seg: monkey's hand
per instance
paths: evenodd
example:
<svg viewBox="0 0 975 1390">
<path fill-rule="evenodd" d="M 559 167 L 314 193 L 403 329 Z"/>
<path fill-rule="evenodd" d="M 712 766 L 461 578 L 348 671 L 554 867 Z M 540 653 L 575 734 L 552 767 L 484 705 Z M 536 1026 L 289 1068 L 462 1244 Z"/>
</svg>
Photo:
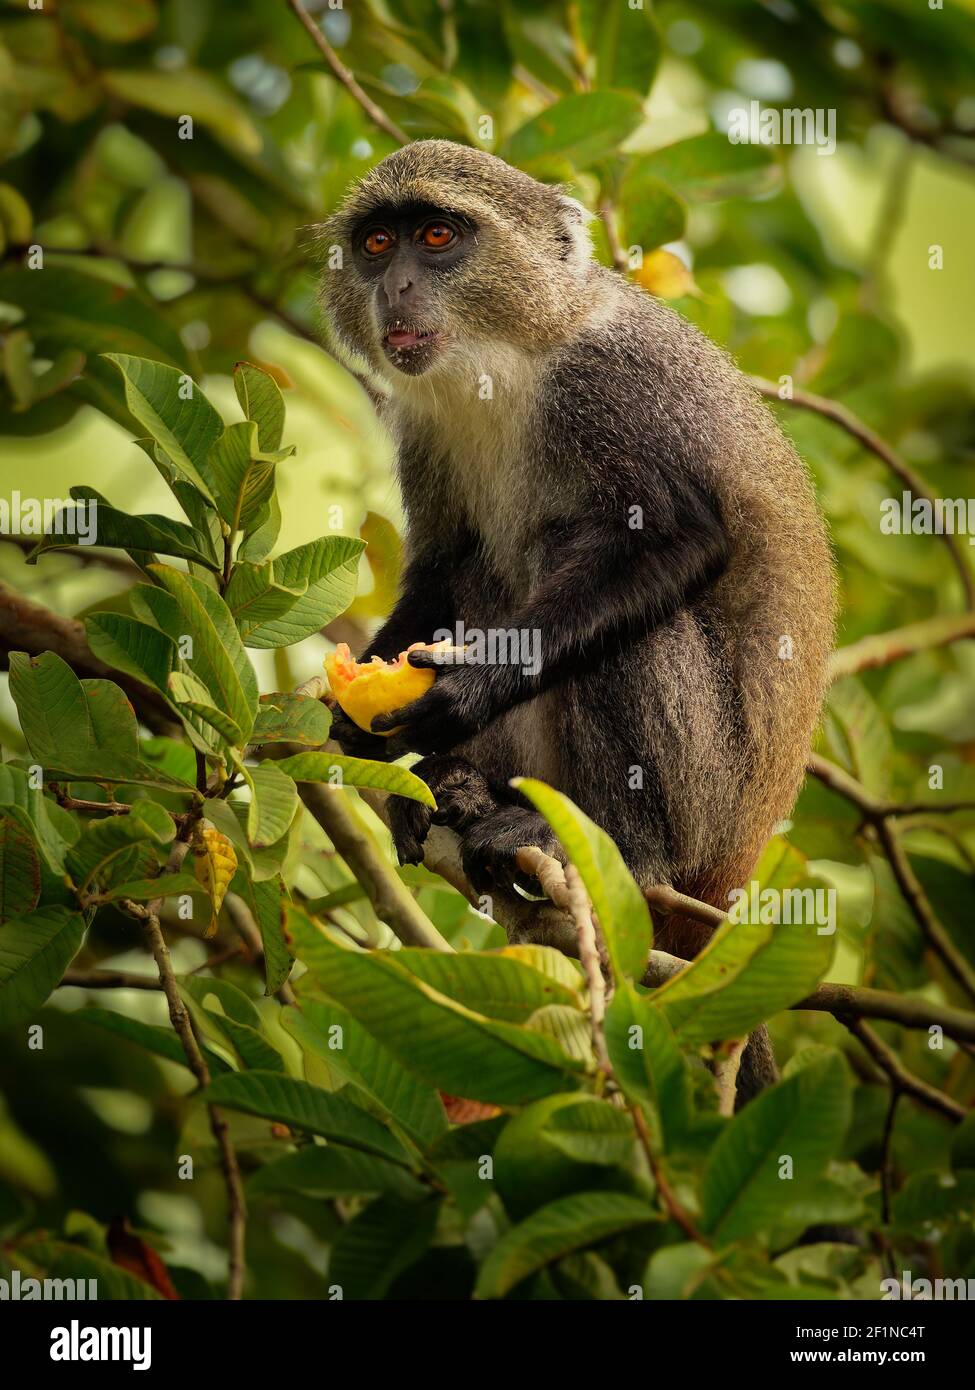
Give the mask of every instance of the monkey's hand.
<svg viewBox="0 0 975 1390">
<path fill-rule="evenodd" d="M 400 753 L 408 750 L 428 754 L 447 752 L 463 743 L 490 723 L 496 712 L 491 681 L 495 668 L 463 663 L 456 651 L 438 652 L 414 651 L 407 657 L 411 665 L 436 670 L 436 679 L 432 688 L 420 698 L 399 709 L 372 719 L 372 730 L 378 732 L 402 728 L 391 741 Z"/>
<path fill-rule="evenodd" d="M 460 834 L 476 820 L 495 812 L 498 804 L 486 779 L 466 759 L 451 755 L 424 757 L 412 766 L 411 772 L 425 782 L 432 792 L 437 804 L 436 811 L 413 800 L 393 795 L 387 801 L 387 812 L 399 862 L 417 864 L 423 860 L 423 845 L 432 824 L 448 826 Z"/>
<path fill-rule="evenodd" d="M 330 737 L 338 743 L 345 755 L 360 758 L 381 761 L 389 761 L 399 755 L 390 746 L 391 740 L 363 730 L 336 704 L 333 709 Z"/>
</svg>

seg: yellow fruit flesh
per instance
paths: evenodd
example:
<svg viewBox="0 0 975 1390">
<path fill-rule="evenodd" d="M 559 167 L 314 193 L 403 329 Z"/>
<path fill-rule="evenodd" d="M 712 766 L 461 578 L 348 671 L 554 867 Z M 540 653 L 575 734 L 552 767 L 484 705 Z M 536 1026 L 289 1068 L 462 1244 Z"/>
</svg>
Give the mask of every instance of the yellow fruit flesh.
<svg viewBox="0 0 975 1390">
<path fill-rule="evenodd" d="M 413 668 L 408 661 L 408 653 L 416 649 L 443 650 L 449 647 L 449 642 L 434 644 L 414 643 L 393 662 L 385 662 L 376 656 L 364 664 L 355 663 L 347 644 L 339 643 L 335 652 L 326 657 L 324 665 L 333 695 L 346 714 L 364 731 L 372 732 L 371 723 L 374 716 L 390 713 L 418 699 L 432 687 L 436 676 L 434 670 Z M 386 738 L 399 731 L 395 729 L 382 733 Z"/>
</svg>

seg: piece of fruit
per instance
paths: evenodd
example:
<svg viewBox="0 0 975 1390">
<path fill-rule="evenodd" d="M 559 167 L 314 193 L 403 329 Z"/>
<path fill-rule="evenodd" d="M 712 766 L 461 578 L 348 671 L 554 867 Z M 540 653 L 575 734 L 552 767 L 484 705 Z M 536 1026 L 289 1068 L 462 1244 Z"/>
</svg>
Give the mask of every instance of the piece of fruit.
<svg viewBox="0 0 975 1390">
<path fill-rule="evenodd" d="M 333 695 L 346 714 L 364 731 L 372 733 L 371 723 L 375 716 L 396 710 L 418 699 L 432 687 L 436 673 L 431 669 L 418 669 L 408 663 L 408 653 L 418 649 L 442 651 L 452 648 L 449 640 L 432 644 L 415 642 L 390 663 L 375 656 L 368 662 L 361 664 L 355 661 L 347 644 L 339 642 L 334 653 L 325 658 L 324 665 Z M 394 728 L 381 736 L 387 737 L 400 730 Z"/>
</svg>

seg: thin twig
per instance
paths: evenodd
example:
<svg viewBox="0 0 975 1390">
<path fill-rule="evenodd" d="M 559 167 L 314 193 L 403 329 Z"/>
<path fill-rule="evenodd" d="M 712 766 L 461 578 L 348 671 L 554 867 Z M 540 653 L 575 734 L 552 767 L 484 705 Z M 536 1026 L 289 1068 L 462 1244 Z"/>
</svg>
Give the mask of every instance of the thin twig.
<svg viewBox="0 0 975 1390">
<path fill-rule="evenodd" d="M 967 612 L 961 615 L 938 616 L 923 620 L 889 632 L 872 635 L 834 651 L 830 659 L 829 672 L 831 680 L 889 664 L 918 653 L 951 644 L 957 641 L 975 638 L 975 612 Z"/>
<path fill-rule="evenodd" d="M 299 792 L 307 809 L 318 822 L 367 894 L 377 916 L 389 926 L 404 944 L 444 951 L 453 949 L 423 911 L 365 827 L 359 822 L 341 789 L 312 783 L 299 783 Z"/>
<path fill-rule="evenodd" d="M 400 145 L 409 144 L 409 138 L 365 92 L 356 80 L 352 72 L 343 64 L 323 33 L 299 0 L 286 0 L 289 6 L 310 36 L 335 77 L 348 91 L 375 125 Z"/>
<path fill-rule="evenodd" d="M 574 865 L 570 864 L 565 867 L 565 882 L 567 890 L 569 910 L 576 926 L 578 937 L 578 955 L 586 975 L 588 985 L 591 1032 L 594 1052 L 598 1066 L 607 1077 L 614 1076 L 605 1038 L 606 988 L 597 940 L 591 904 L 580 876 Z"/>
<path fill-rule="evenodd" d="M 905 996 L 889 991 L 829 982 L 820 985 L 812 993 L 790 1006 L 793 1011 L 806 1010 L 829 1013 L 842 1022 L 852 1018 L 872 1018 L 885 1020 L 906 1028 L 927 1031 L 935 1027 L 959 1044 L 975 1044 L 975 1013 L 946 1005 L 936 1004 L 920 996 Z M 650 953 L 647 968 L 640 982 L 647 988 L 658 987 L 687 967 L 691 962 L 654 948 Z"/>
<path fill-rule="evenodd" d="M 189 1013 L 181 997 L 169 950 L 159 919 L 163 899 L 157 898 L 145 906 L 128 900 L 123 900 L 122 907 L 141 922 L 146 941 L 155 961 L 161 985 L 166 997 L 171 1024 L 180 1040 L 189 1066 L 201 1089 L 206 1089 L 212 1082 L 208 1066 L 195 1034 Z M 239 1164 L 227 1122 L 217 1106 L 207 1105 L 210 1128 L 218 1148 L 228 1196 L 228 1299 L 239 1300 L 242 1296 L 245 1268 L 246 1206 Z M 174 844 L 163 874 L 178 872 L 187 852 L 192 827 L 187 822 Z"/>
<path fill-rule="evenodd" d="M 860 1020 L 844 1020 L 846 1027 L 861 1044 L 880 1068 L 889 1078 L 893 1087 L 899 1092 L 910 1095 L 924 1105 L 943 1115 L 954 1123 L 958 1123 L 970 1113 L 961 1105 L 943 1092 L 925 1082 L 906 1069 L 896 1055 L 879 1037 L 875 1032 Z"/>
<path fill-rule="evenodd" d="M 109 667 L 95 656 L 88 645 L 82 623 L 74 619 L 63 617 L 0 581 L 0 666 L 4 653 L 21 650 L 35 656 L 49 649 L 61 656 L 78 675 L 111 679 L 125 691 L 141 721 L 153 732 L 174 736 L 182 729 L 161 695 L 134 678 Z"/>
<path fill-rule="evenodd" d="M 629 262 L 627 254 L 620 241 L 618 229 L 616 210 L 610 198 L 603 198 L 599 205 L 599 209 L 606 233 L 607 241 L 614 267 L 619 272 L 625 275 L 629 269 Z"/>
<path fill-rule="evenodd" d="M 706 1248 L 710 1248 L 710 1243 L 697 1229 L 691 1218 L 683 1208 L 673 1191 L 660 1164 L 655 1157 L 645 1117 L 638 1105 L 634 1105 L 630 1110 L 640 1142 L 646 1156 L 658 1191 L 668 1213 L 688 1238 Z"/>
<path fill-rule="evenodd" d="M 925 482 L 879 435 L 842 403 L 796 388 L 786 397 L 781 396 L 779 385 L 760 377 L 752 377 L 753 383 L 766 398 L 812 412 L 838 425 L 859 442 L 861 446 L 879 458 L 903 482 L 910 492 L 934 505 L 938 499 Z M 963 587 L 966 608 L 970 611 L 975 610 L 975 579 L 965 551 L 954 534 L 944 531 L 939 538 L 947 545 Z"/>
<path fill-rule="evenodd" d="M 896 808 L 878 799 L 842 768 L 815 754 L 809 758 L 808 770 L 832 790 L 856 806 L 866 822 L 874 827 L 898 885 L 919 926 L 924 939 L 959 985 L 975 1000 L 975 970 L 958 949 L 937 916 L 911 865 L 898 836 L 895 820 Z"/>
</svg>

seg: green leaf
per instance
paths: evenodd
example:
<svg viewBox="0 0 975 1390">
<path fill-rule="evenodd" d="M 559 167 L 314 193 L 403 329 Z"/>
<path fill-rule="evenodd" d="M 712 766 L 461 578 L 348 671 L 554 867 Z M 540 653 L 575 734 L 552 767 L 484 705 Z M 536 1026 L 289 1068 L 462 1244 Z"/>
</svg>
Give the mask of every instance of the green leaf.
<svg viewBox="0 0 975 1390">
<path fill-rule="evenodd" d="M 169 675 L 175 660 L 175 645 L 172 639 L 155 627 L 123 614 L 108 611 L 89 614 L 84 620 L 87 639 L 94 654 L 108 665 L 143 681 L 163 693 L 167 692 Z"/>
<path fill-rule="evenodd" d="M 10 691 L 18 709 L 22 729 L 32 757 L 42 764 L 47 780 L 83 780 L 109 784 L 147 785 L 186 793 L 187 785 L 138 757 L 139 742 L 133 741 L 129 750 L 123 745 L 136 735 L 134 718 L 119 713 L 115 727 L 106 730 L 104 717 L 91 711 L 91 699 L 107 703 L 105 695 L 106 682 L 80 682 L 68 665 L 52 651 L 36 657 L 14 652 L 9 655 Z"/>
<path fill-rule="evenodd" d="M 36 909 L 28 917 L 6 922 L 0 932 L 0 1027 L 8 1027 L 31 1017 L 59 983 L 67 966 L 80 948 L 86 925 L 81 914 L 59 906 Z"/>
<path fill-rule="evenodd" d="M 839 1053 L 819 1056 L 785 1080 L 759 1094 L 727 1126 L 713 1147 L 702 1184 L 702 1229 L 724 1244 L 788 1225 L 794 1203 L 797 1221 L 804 1220 L 798 1205 L 812 1189 L 828 1161 L 839 1151 L 851 1117 L 850 1081 Z M 784 1158 L 791 1160 L 792 1177 L 784 1176 Z"/>
<path fill-rule="evenodd" d="M 519 960 L 500 953 L 463 952 L 449 953 L 407 948 L 396 952 L 397 963 L 439 992 L 486 1016 L 516 1023 L 524 1022 L 539 1008 L 555 1003 L 581 1008 L 577 976 L 572 987 L 559 983 Z"/>
<path fill-rule="evenodd" d="M 156 304 L 134 291 L 78 270 L 57 265 L 46 265 L 42 273 L 9 264 L 0 269 L 0 302 L 9 303 L 22 310 L 28 321 L 36 350 L 53 357 L 63 349 L 80 349 L 90 355 L 120 350 L 146 357 L 161 358 L 184 371 L 188 369 L 187 354 L 177 331 L 166 321 Z"/>
<path fill-rule="evenodd" d="M 414 1264 L 428 1248 L 437 1223 L 441 1199 L 433 1198 L 421 1203 L 403 1201 L 391 1196 L 381 1196 L 372 1202 L 341 1229 L 332 1244 L 329 1261 L 329 1284 L 341 1287 L 343 1299 L 382 1300 L 393 1282 Z"/>
<path fill-rule="evenodd" d="M 672 1029 L 664 1016 L 628 981 L 623 981 L 617 988 L 605 1020 L 606 1043 L 617 1080 L 628 1098 L 647 1106 L 658 1147 L 667 1150 L 691 1127 L 690 1080 L 687 1063 L 677 1044 Z"/>
<path fill-rule="evenodd" d="M 617 979 L 628 975 L 640 978 L 644 972 L 652 940 L 652 927 L 646 900 L 625 865 L 619 851 L 608 835 L 583 814 L 566 796 L 538 780 L 519 778 L 513 783 L 546 818 L 581 877 L 593 904 Z"/>
<path fill-rule="evenodd" d="M 231 886 L 231 891 L 241 897 L 251 913 L 260 931 L 264 953 L 264 963 L 267 995 L 276 994 L 290 975 L 294 960 L 284 939 L 283 916 L 286 899 L 283 881 L 278 875 L 256 883 L 245 867 L 239 867 Z"/>
<path fill-rule="evenodd" d="M 763 145 L 733 144 L 723 132 L 711 131 L 657 150 L 641 159 L 641 169 L 682 193 L 690 193 L 699 198 L 719 199 L 761 192 L 771 188 L 778 176 L 778 167 L 769 149 Z"/>
<path fill-rule="evenodd" d="M 247 643 L 251 633 L 266 623 L 286 614 L 305 593 L 307 585 L 303 584 L 293 589 L 284 588 L 275 582 L 273 562 L 267 561 L 259 566 L 239 560 L 234 566 L 230 582 L 226 588 L 224 596 L 243 639 Z"/>
<path fill-rule="evenodd" d="M 126 43 L 142 38 L 154 30 L 158 21 L 158 15 L 154 0 L 66 0 L 62 0 L 62 10 L 68 19 L 88 30 L 100 38 L 112 43 Z"/>
<path fill-rule="evenodd" d="M 687 968 L 667 981 L 651 996 L 655 1007 L 661 1008 L 683 1042 L 704 1042 L 743 1037 L 758 1023 L 793 1004 L 814 989 L 828 969 L 834 950 L 834 936 L 820 933 L 808 905 L 815 902 L 816 884 L 807 876 L 805 859 L 782 840 L 771 841 L 755 871 L 756 895 L 769 894 L 775 914 L 800 915 L 802 921 L 736 921 L 734 912 Z M 752 893 L 749 885 L 745 901 L 751 906 Z"/>
<path fill-rule="evenodd" d="M 195 715 L 212 729 L 232 748 L 243 747 L 245 740 L 241 728 L 221 710 L 213 706 L 211 694 L 202 683 L 187 672 L 172 671 L 168 679 L 168 694 L 181 710 L 186 710 Z"/>
<path fill-rule="evenodd" d="M 382 1111 L 385 1119 L 398 1124 L 424 1149 L 447 1131 L 447 1121 L 443 1106 L 435 1091 L 402 1066 L 383 1044 L 364 1030 L 348 1012 L 335 1004 L 305 998 L 300 1009 L 285 1007 L 282 1011 L 282 1024 L 305 1049 L 320 1056 L 348 1082 L 357 1087 Z"/>
<path fill-rule="evenodd" d="M 482 1264 L 475 1290 L 475 1298 L 500 1298 L 527 1277 L 563 1255 L 591 1246 L 609 1237 L 656 1220 L 656 1213 L 647 1203 L 625 1194 L 588 1191 L 562 1198 L 540 1209 L 502 1236 Z"/>
<path fill-rule="evenodd" d="M 619 200 L 628 244 L 640 246 L 644 252 L 681 238 L 684 232 L 687 212 L 686 205 L 666 184 L 649 172 L 644 157 L 629 161 L 621 184 Z"/>
<path fill-rule="evenodd" d="M 251 1071 L 244 1073 L 230 1074 L 217 1078 L 202 1096 L 206 1103 L 220 1105 L 284 1124 L 406 1165 L 405 1151 L 396 1139 L 376 1120 L 351 1102 L 302 1081 L 272 1073 Z"/>
<path fill-rule="evenodd" d="M 661 38 L 649 6 L 634 8 L 623 2 L 599 5 L 600 17 L 596 34 L 596 84 L 602 88 L 630 89 L 646 97 L 654 78 L 661 54 Z"/>
<path fill-rule="evenodd" d="M 275 491 L 255 517 L 250 530 L 237 550 L 237 562 L 261 563 L 269 556 L 277 541 L 282 523 L 282 517 L 279 499 Z"/>
<path fill-rule="evenodd" d="M 66 869 L 78 891 L 86 892 L 96 888 L 100 892 L 108 891 L 115 884 L 153 876 L 159 862 L 151 829 L 137 817 L 132 814 L 88 822 L 77 842 L 69 851 L 66 861 Z"/>
<path fill-rule="evenodd" d="M 229 526 L 232 533 L 251 528 L 274 489 L 276 463 L 294 453 L 293 447 L 284 452 L 264 453 L 258 443 L 258 425 L 247 420 L 229 425 L 212 448 L 207 458 L 206 474 L 213 486 L 220 515 Z"/>
<path fill-rule="evenodd" d="M 101 85 L 114 96 L 125 102 L 177 120 L 188 114 L 229 146 L 242 154 L 252 156 L 260 154 L 263 139 L 244 106 L 213 76 L 206 72 L 182 66 L 176 71 L 167 72 L 149 68 L 134 70 L 102 70 L 99 75 Z"/>
<path fill-rule="evenodd" d="M 78 1010 L 73 1017 L 120 1037 L 157 1055 L 188 1068 L 189 1064 L 180 1040 L 169 1025 L 164 1027 L 149 1024 L 121 1013 L 96 1007 L 88 1007 Z M 230 1071 L 230 1066 L 218 1053 L 204 1045 L 202 1050 L 212 1075 Z"/>
<path fill-rule="evenodd" d="M 402 1168 L 384 1159 L 330 1142 L 327 1147 L 311 1145 L 264 1166 L 252 1175 L 247 1184 L 249 1194 L 298 1191 L 312 1197 L 326 1198 L 388 1192 L 405 1197 L 422 1197 L 428 1192 Z"/>
<path fill-rule="evenodd" d="M 310 970 L 304 993 L 316 986 L 331 1000 L 341 1005 L 406 1067 L 431 1084 L 454 1095 L 500 1104 L 522 1104 L 552 1092 L 570 1089 L 581 1065 L 564 1054 L 554 1041 L 529 1030 L 487 1018 L 448 998 L 408 973 L 389 952 L 359 952 L 338 947 L 303 913 L 292 905 L 288 915 L 288 930 L 295 952 Z"/>
<path fill-rule="evenodd" d="M 78 838 L 80 828 L 76 820 L 53 801 L 44 797 L 40 788 L 32 787 L 28 775 L 22 768 L 0 763 L 0 808 L 5 816 L 14 821 L 33 841 L 50 870 L 59 876 L 63 873 L 65 852 Z"/>
<path fill-rule="evenodd" d="M 893 765 L 893 742 L 890 727 L 884 714 L 861 681 L 853 676 L 835 682 L 830 689 L 824 728 L 830 752 L 848 771 L 876 795 L 883 796 L 890 792 L 890 776 Z"/>
<path fill-rule="evenodd" d="M 277 742 L 289 742 L 319 746 L 328 740 L 332 719 L 331 711 L 322 701 L 306 696 L 288 693 L 278 693 L 261 696 L 260 707 L 252 734 L 254 744 Z"/>
<path fill-rule="evenodd" d="M 364 543 L 356 537 L 337 536 L 322 538 L 277 557 L 274 562 L 274 578 L 277 585 L 286 590 L 300 590 L 303 584 L 307 589 L 286 614 L 263 623 L 248 634 L 248 646 L 262 649 L 290 646 L 317 632 L 350 605 L 355 593 L 359 559 Z"/>
<path fill-rule="evenodd" d="M 94 509 L 95 544 L 103 547 L 124 549 L 128 551 L 160 553 L 195 562 L 215 571 L 219 570 L 219 565 L 210 551 L 199 544 L 199 534 L 184 524 L 159 515 L 129 515 L 98 499 L 87 504 Z M 28 555 L 28 563 L 35 563 L 41 555 L 49 551 L 91 543 L 80 538 L 86 533 L 85 528 L 79 532 L 77 510 L 64 507 L 55 520 L 55 529 L 45 535 Z M 70 488 L 71 496 L 81 503 L 92 489 Z"/>
<path fill-rule="evenodd" d="M 258 444 L 262 451 L 272 451 L 280 449 L 285 420 L 285 402 L 277 383 L 271 375 L 249 362 L 241 361 L 234 366 L 233 381 L 239 403 L 246 419 L 255 422 L 258 427 Z"/>
<path fill-rule="evenodd" d="M 39 901 L 41 886 L 41 865 L 31 835 L 14 817 L 0 814 L 0 924 L 24 915 L 31 911 Z"/>
<path fill-rule="evenodd" d="M 252 796 L 248 813 L 247 832 L 250 843 L 259 850 L 275 843 L 288 831 L 299 805 L 298 793 L 294 781 L 278 763 L 265 762 L 255 768 L 248 769 Z"/>
<path fill-rule="evenodd" d="M 184 633 L 193 639 L 193 657 L 186 662 L 192 673 L 207 687 L 219 707 L 239 728 L 245 741 L 250 735 L 256 714 L 258 695 L 256 679 L 231 615 L 222 599 L 202 583 L 167 566 L 151 565 L 150 573 L 178 605 Z"/>
<path fill-rule="evenodd" d="M 407 769 L 391 764 L 355 758 L 328 752 L 303 752 L 278 761 L 276 766 L 295 780 L 301 782 L 320 782 L 339 787 L 346 785 L 376 788 L 420 802 L 435 809 L 435 800 L 428 786 Z"/>
<path fill-rule="evenodd" d="M 578 168 L 584 168 L 617 151 L 620 144 L 635 130 L 642 120 L 642 109 L 639 100 L 630 94 L 603 90 L 566 96 L 546 108 L 515 131 L 500 152 L 507 161 L 533 174 L 554 160 L 568 160 Z"/>
<path fill-rule="evenodd" d="M 105 1300 L 143 1301 L 158 1300 L 161 1296 L 152 1285 L 81 1245 L 49 1237 L 44 1233 L 37 1233 L 19 1246 L 26 1258 L 40 1266 L 47 1277 L 59 1280 L 93 1280 L 97 1285 L 99 1298 Z"/>
<path fill-rule="evenodd" d="M 171 873 L 148 879 L 131 881 L 113 885 L 104 896 L 104 901 L 109 902 L 130 899 L 137 901 L 150 901 L 154 899 L 186 894 L 201 894 L 205 896 L 205 889 L 192 875 L 181 873 Z"/>
<path fill-rule="evenodd" d="M 191 378 L 162 363 L 110 351 L 104 356 L 116 366 L 123 376 L 126 401 L 131 414 L 163 450 L 178 475 L 197 489 L 207 501 L 214 503 L 210 479 L 205 471 L 209 454 L 224 428 L 220 416 Z"/>
</svg>

